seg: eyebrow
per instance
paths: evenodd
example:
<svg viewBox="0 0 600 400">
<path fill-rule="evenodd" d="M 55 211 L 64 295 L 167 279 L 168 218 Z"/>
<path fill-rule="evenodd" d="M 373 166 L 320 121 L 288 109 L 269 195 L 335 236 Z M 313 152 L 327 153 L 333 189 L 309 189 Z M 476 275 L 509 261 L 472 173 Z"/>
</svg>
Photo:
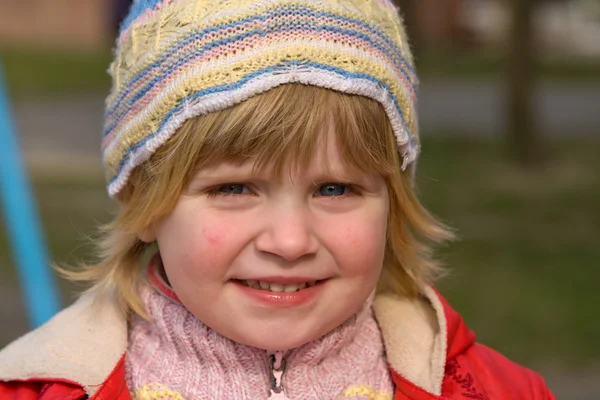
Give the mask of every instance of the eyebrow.
<svg viewBox="0 0 600 400">
<path fill-rule="evenodd" d="M 231 163 L 223 163 L 218 165 L 210 166 L 206 166 L 197 170 L 194 174 L 195 177 L 200 176 L 207 179 L 212 178 L 219 178 L 223 175 L 238 174 L 242 173 L 248 175 L 253 175 L 255 174 L 252 169 L 252 165 L 240 164 L 236 165 Z"/>
<path fill-rule="evenodd" d="M 231 180 L 236 181 L 259 180 L 263 181 L 270 180 L 272 176 L 267 168 L 260 170 L 255 170 L 252 165 L 240 165 L 227 164 L 209 168 L 205 168 L 198 171 L 194 176 L 191 181 L 203 180 L 201 181 L 212 181 Z M 342 165 L 341 168 L 327 168 L 321 171 L 314 171 L 306 170 L 302 177 L 310 178 L 310 182 L 331 182 L 350 183 L 358 181 L 363 181 L 369 178 L 369 173 L 358 169 L 346 168 Z M 280 175 L 283 178 L 285 174 Z"/>
</svg>

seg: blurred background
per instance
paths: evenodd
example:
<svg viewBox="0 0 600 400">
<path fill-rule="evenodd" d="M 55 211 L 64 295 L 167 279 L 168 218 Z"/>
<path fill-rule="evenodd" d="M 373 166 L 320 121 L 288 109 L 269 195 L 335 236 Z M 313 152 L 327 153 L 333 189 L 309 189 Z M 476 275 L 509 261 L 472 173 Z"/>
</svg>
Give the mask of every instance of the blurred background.
<svg viewBox="0 0 600 400">
<path fill-rule="evenodd" d="M 424 204 L 459 233 L 461 240 L 440 250 L 440 256 L 448 265 L 451 273 L 437 285 L 477 334 L 479 341 L 542 373 L 559 399 L 600 399 L 600 269 L 600 43 L 600 0 L 398 0 L 410 33 L 421 80 L 419 112 L 424 147 L 419 167 L 419 187 Z M 76 264 L 81 260 L 94 260 L 90 238 L 96 234 L 95 227 L 109 220 L 116 205 L 107 199 L 101 167 L 99 145 L 102 128 L 103 104 L 110 83 L 106 71 L 119 22 L 128 8 L 127 0 L 0 0 L 0 56 L 10 95 L 12 114 L 29 173 L 52 260 L 61 264 Z M 0 348 L 29 329 L 4 219 L 0 221 Z M 60 281 L 63 304 L 70 303 L 82 287 Z"/>
</svg>

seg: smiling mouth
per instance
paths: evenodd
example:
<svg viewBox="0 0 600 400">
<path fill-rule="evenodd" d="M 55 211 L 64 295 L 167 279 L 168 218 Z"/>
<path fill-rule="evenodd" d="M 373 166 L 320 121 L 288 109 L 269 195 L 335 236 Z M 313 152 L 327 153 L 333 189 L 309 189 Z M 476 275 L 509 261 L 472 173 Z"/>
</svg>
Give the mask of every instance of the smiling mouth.
<svg viewBox="0 0 600 400">
<path fill-rule="evenodd" d="M 235 280 L 245 286 L 260 290 L 273 292 L 276 293 L 292 293 L 308 288 L 315 286 L 324 281 L 322 280 L 318 280 L 303 282 L 301 283 L 285 284 L 270 282 L 250 280 Z"/>
</svg>

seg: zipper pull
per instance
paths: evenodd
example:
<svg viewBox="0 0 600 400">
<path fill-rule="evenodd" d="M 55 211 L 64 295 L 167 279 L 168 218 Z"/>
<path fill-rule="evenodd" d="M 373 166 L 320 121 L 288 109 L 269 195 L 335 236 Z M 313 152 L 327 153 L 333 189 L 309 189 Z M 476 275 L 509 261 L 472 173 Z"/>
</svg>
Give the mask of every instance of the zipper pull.
<svg viewBox="0 0 600 400">
<path fill-rule="evenodd" d="M 271 383 L 269 400 L 291 400 L 284 394 L 284 389 L 282 383 L 282 378 L 286 368 L 286 360 L 283 356 L 283 352 L 278 351 L 269 356 L 269 368 L 271 376 Z"/>
</svg>

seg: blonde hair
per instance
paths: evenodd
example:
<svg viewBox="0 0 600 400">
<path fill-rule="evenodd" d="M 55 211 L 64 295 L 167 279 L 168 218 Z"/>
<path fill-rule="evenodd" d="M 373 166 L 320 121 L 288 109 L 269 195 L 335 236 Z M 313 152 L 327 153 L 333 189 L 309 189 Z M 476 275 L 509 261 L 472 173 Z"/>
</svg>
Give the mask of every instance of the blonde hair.
<svg viewBox="0 0 600 400">
<path fill-rule="evenodd" d="M 401 171 L 402 157 L 398 152 L 392 128 L 381 105 L 371 99 L 300 84 L 287 84 L 251 98 L 234 107 L 188 120 L 150 159 L 135 169 L 127 185 L 119 195 L 120 206 L 116 219 L 102 228 L 103 236 L 99 243 L 100 261 L 77 271 L 64 272 L 69 279 L 90 281 L 97 295 L 112 293 L 124 309 L 145 315 L 136 287 L 146 272 L 141 266 L 142 258 L 150 245 L 141 241 L 138 234 L 169 214 L 175 206 L 181 193 L 197 170 L 222 161 L 238 161 L 250 158 L 255 159 L 255 168 L 271 168 L 280 175 L 287 168 L 304 166 L 312 160 L 323 125 L 334 123 L 336 142 L 345 161 L 354 168 L 380 174 L 386 182 L 390 201 L 387 241 L 383 270 L 378 291 L 390 291 L 402 296 L 415 296 L 440 273 L 440 268 L 431 253 L 432 245 L 452 238 L 451 232 L 433 218 L 417 200 L 410 171 Z"/>
</svg>

